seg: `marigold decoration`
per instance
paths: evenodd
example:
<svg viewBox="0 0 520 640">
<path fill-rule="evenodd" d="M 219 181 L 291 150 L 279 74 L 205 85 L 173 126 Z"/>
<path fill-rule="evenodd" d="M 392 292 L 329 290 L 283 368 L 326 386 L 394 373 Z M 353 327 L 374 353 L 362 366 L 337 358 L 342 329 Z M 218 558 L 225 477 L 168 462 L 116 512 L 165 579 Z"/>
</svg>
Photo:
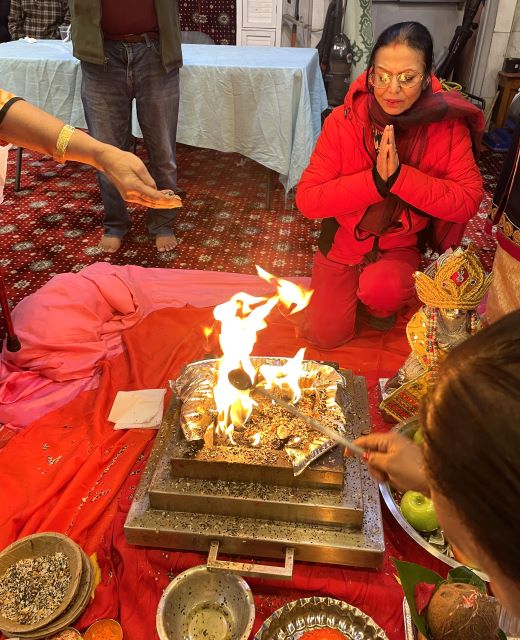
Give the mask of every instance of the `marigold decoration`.
<svg viewBox="0 0 520 640">
<path fill-rule="evenodd" d="M 480 318 L 476 310 L 490 286 L 492 277 L 486 273 L 472 246 L 446 252 L 423 272 L 415 272 L 415 283 L 417 294 L 423 305 L 408 323 L 406 332 L 411 352 L 404 364 L 394 377 L 385 384 L 384 397 L 380 407 L 383 411 L 400 421 L 416 415 L 422 398 L 436 379 L 439 365 L 449 350 L 481 329 Z"/>
</svg>

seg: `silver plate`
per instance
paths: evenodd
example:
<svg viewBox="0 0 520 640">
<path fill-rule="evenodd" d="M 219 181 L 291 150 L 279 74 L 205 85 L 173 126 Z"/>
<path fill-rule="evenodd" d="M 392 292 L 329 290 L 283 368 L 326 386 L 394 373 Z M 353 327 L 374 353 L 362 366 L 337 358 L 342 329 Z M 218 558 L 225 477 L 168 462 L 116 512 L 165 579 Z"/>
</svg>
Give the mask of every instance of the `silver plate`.
<svg viewBox="0 0 520 640">
<path fill-rule="evenodd" d="M 391 487 L 388 483 L 381 483 L 379 487 L 381 495 L 389 510 L 397 522 L 408 535 L 418 544 L 432 555 L 452 568 L 465 566 L 439 548 L 433 545 L 409 524 L 402 514 L 400 509 L 394 497 L 393 491 Z M 413 417 L 398 424 L 394 429 L 406 436 L 412 438 L 418 427 L 418 418 Z M 485 581 L 489 580 L 488 576 L 484 573 L 475 569 L 472 569 L 479 577 Z"/>
<path fill-rule="evenodd" d="M 342 601 L 330 598 L 318 597 L 311 597 L 290 602 L 273 613 L 263 624 L 255 636 L 255 640 L 299 640 L 304 633 L 315 629 L 330 628 L 340 631 L 348 640 L 387 640 L 386 634 L 371 618 L 358 609 Z"/>
</svg>

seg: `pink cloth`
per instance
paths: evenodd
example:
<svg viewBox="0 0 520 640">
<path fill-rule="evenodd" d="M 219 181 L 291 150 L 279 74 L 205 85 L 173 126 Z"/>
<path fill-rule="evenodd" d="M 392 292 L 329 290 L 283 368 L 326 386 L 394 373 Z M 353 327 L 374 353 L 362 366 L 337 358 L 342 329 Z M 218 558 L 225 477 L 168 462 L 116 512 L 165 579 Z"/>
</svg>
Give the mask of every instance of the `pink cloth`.
<svg viewBox="0 0 520 640">
<path fill-rule="evenodd" d="M 223 302 L 239 291 L 244 290 L 256 296 L 273 292 L 273 287 L 255 275 L 188 270 L 152 269 L 135 266 L 115 266 L 105 262 L 92 264 L 76 274 L 68 273 L 56 276 L 39 290 L 19 303 L 13 312 L 15 331 L 23 347 L 18 353 L 10 353 L 4 348 L 0 365 L 0 422 L 20 426 L 26 425 L 48 412 L 65 404 L 83 390 L 97 387 L 102 363 L 122 352 L 122 332 L 137 324 L 151 312 L 166 307 L 182 307 L 188 305 L 198 307 L 212 306 Z M 297 278 L 292 280 L 308 286 L 309 278 Z"/>
</svg>

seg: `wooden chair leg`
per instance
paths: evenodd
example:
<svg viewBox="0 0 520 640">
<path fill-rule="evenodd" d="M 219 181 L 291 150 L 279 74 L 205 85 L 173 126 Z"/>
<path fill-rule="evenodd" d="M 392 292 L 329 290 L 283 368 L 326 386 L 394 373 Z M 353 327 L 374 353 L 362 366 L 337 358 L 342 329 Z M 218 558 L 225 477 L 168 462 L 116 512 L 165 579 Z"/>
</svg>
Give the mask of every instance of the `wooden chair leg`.
<svg viewBox="0 0 520 640">
<path fill-rule="evenodd" d="M 23 151 L 23 147 L 18 147 L 17 152 L 16 164 L 15 183 L 14 189 L 16 192 L 20 191 L 21 171 L 22 167 Z"/>
</svg>

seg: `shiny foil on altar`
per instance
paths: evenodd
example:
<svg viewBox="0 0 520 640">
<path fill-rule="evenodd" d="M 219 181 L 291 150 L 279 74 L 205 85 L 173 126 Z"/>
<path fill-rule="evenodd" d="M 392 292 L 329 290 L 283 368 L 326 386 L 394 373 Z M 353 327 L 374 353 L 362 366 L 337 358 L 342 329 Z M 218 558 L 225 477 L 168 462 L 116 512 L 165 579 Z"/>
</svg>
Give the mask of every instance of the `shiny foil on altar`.
<svg viewBox="0 0 520 640">
<path fill-rule="evenodd" d="M 182 402 L 180 413 L 180 424 L 186 440 L 191 441 L 203 440 L 207 429 L 211 427 L 216 427 L 217 413 L 213 395 L 213 389 L 217 381 L 219 359 L 200 361 L 187 365 L 175 381 L 170 381 L 170 387 Z M 319 410 L 319 421 L 345 435 L 345 414 L 351 402 L 346 390 L 346 383 L 343 375 L 331 366 L 313 361 L 303 361 L 299 384 L 303 394 L 306 389 L 313 388 L 319 392 L 320 403 Z M 320 433 L 313 431 L 314 436 L 302 449 L 292 442 L 290 436 L 283 448 L 292 464 L 295 477 L 301 474 L 309 464 L 334 447 L 336 443 Z M 288 359 L 269 357 L 254 357 L 250 358 L 256 371 L 263 365 L 274 366 L 282 366 Z"/>
</svg>

